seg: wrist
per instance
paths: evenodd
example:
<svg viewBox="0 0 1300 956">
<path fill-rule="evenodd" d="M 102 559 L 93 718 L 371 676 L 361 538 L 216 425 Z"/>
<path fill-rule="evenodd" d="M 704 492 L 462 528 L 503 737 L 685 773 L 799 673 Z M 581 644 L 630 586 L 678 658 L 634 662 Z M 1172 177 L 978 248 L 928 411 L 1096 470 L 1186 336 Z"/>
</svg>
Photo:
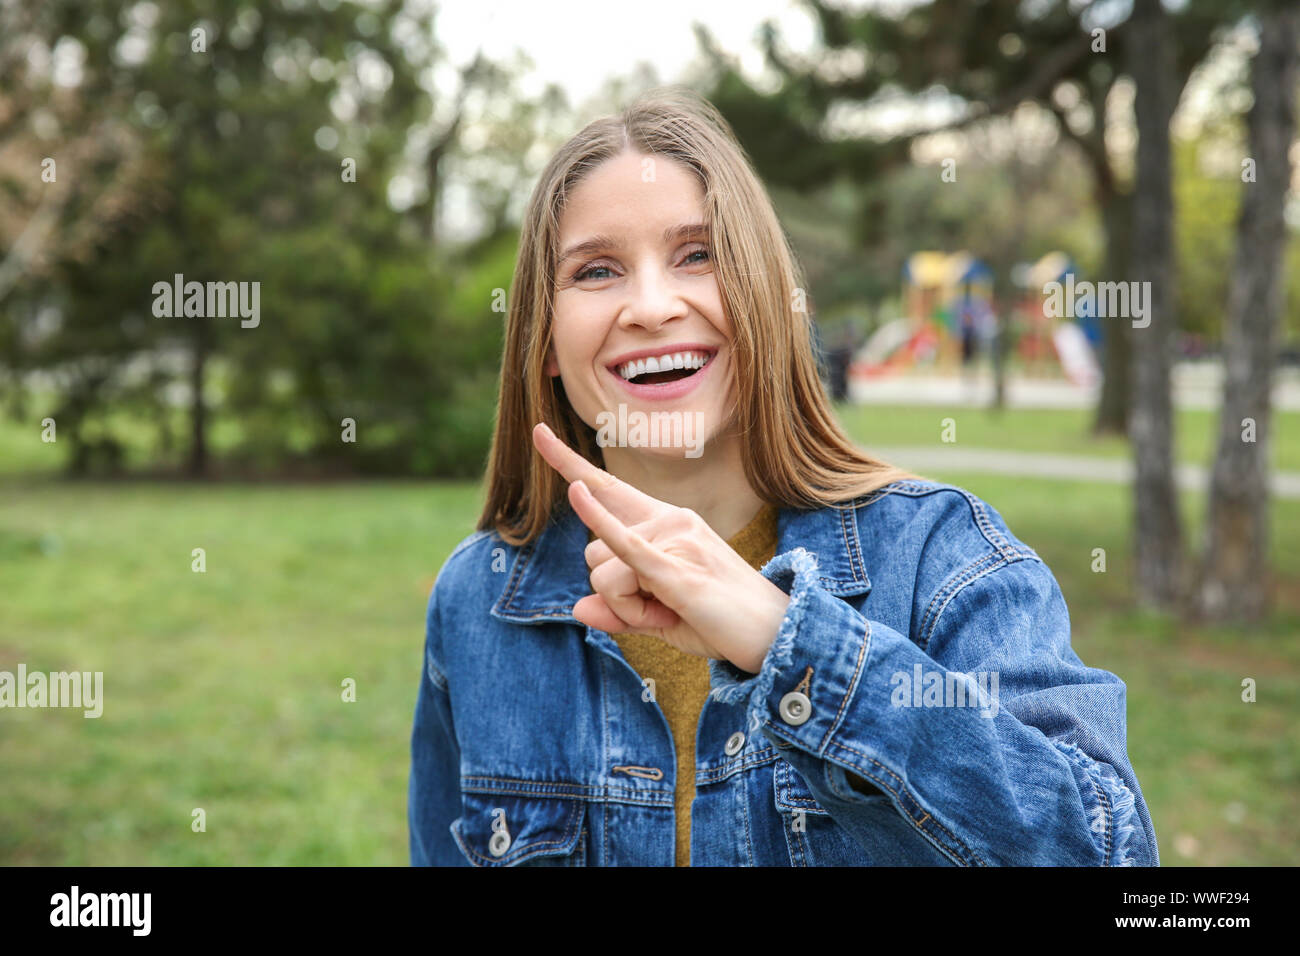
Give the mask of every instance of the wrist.
<svg viewBox="0 0 1300 956">
<path fill-rule="evenodd" d="M 751 608 L 753 620 L 746 632 L 753 635 L 744 651 L 728 658 L 733 665 L 747 674 L 756 674 L 760 672 L 768 651 L 776 639 L 790 602 L 790 596 L 765 578 L 767 586 L 764 600 L 758 602 Z"/>
</svg>

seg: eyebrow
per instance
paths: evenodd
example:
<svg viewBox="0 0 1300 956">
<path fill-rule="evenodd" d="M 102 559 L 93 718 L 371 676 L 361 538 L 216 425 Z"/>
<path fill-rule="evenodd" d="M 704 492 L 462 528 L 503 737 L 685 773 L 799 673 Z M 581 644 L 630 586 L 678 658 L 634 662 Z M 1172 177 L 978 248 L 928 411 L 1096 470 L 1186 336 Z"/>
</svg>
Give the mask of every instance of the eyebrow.
<svg viewBox="0 0 1300 956">
<path fill-rule="evenodd" d="M 587 256 L 605 249 L 621 246 L 623 240 L 619 237 L 604 235 L 597 235 L 579 243 L 572 245 L 561 254 L 559 261 L 563 262 L 569 259 Z M 707 235 L 709 230 L 706 223 L 689 223 L 671 227 L 664 231 L 663 240 L 665 244 L 702 234 Z"/>
</svg>

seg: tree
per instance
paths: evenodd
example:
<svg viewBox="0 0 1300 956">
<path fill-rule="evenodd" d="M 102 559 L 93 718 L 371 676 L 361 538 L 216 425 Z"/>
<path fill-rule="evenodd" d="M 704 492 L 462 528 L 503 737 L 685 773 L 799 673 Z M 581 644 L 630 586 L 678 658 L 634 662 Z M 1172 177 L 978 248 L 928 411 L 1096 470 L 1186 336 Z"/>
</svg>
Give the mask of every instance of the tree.
<svg viewBox="0 0 1300 956">
<path fill-rule="evenodd" d="M 473 473 L 487 446 L 478 379 L 498 367 L 500 326 L 490 294 L 478 292 L 473 315 L 450 316 L 447 302 L 469 275 L 490 291 L 509 282 L 498 255 L 487 268 L 468 268 L 428 242 L 444 164 L 461 153 L 449 139 L 420 144 L 418 136 L 440 102 L 431 79 L 442 54 L 433 33 L 434 7 L 425 0 L 388 0 L 368 5 L 249 5 L 238 0 L 176 0 L 166 5 L 50 0 L 37 6 L 0 2 L 0 189 L 19 201 L 0 203 L 0 249 L 29 230 L 0 276 L 21 275 L 3 306 L 11 322 L 0 322 L 0 373 L 15 386 L 15 411 L 42 380 L 41 414 L 54 414 L 74 465 L 93 470 L 92 447 L 115 448 L 114 431 L 125 412 L 157 423 L 158 449 L 172 448 L 171 434 L 183 434 L 186 470 L 197 476 L 210 470 L 214 421 L 238 433 L 236 465 L 281 467 L 299 456 L 359 470 Z M 243 327 L 240 316 L 155 315 L 153 286 L 180 273 L 188 281 L 257 284 L 261 323 Z M 76 191 L 61 212 L 66 228 L 28 230 L 46 193 L 39 164 L 47 150 L 58 160 L 58 187 Z M 77 76 L 60 85 L 41 78 L 42 50 L 73 50 Z M 481 60 L 461 77 L 476 88 L 490 81 L 509 100 L 508 79 Z M 23 138 L 14 117 L 56 119 L 58 136 Z M 403 176 L 426 188 L 415 204 L 399 210 L 393 183 Z M 340 422 L 356 420 L 361 440 L 345 445 Z M 120 201 L 120 184 L 132 186 L 133 203 Z M 188 412 L 182 432 L 175 406 L 183 401 Z"/>
<path fill-rule="evenodd" d="M 890 165 L 906 161 L 910 142 L 932 130 L 914 129 L 880 144 L 859 136 L 824 142 L 817 134 L 835 109 L 867 103 L 894 88 L 919 97 L 938 87 L 966 102 L 964 115 L 941 129 L 960 129 L 1032 101 L 1055 118 L 1061 136 L 1076 146 L 1087 162 L 1105 237 L 1105 278 L 1111 282 L 1129 280 L 1131 201 L 1129 178 L 1107 143 L 1112 94 L 1130 58 L 1129 22 L 1115 22 L 1116 4 L 1048 0 L 1030 5 L 1019 0 L 933 0 L 900 13 L 832 6 L 820 0 L 804 0 L 817 23 L 825 49 L 804 62 L 782 53 L 771 28 L 764 33 L 767 62 L 784 82 L 773 94 L 754 91 L 734 69 L 723 69 L 709 95 L 734 126 L 766 181 L 790 186 L 814 186 L 842 175 L 857 183 L 868 183 Z M 1173 102 L 1213 42 L 1216 29 L 1239 18 L 1248 6 L 1241 0 L 1189 0 L 1163 20 L 1172 36 Z M 1123 434 L 1128 418 L 1129 353 L 1127 332 L 1114 322 L 1107 329 L 1104 382 L 1093 430 Z M 720 62 L 724 61 L 704 31 L 700 43 Z M 864 204 L 863 220 L 879 218 Z"/>
<path fill-rule="evenodd" d="M 1133 328 L 1133 403 L 1130 433 L 1136 465 L 1134 488 L 1135 581 L 1140 604 L 1168 608 L 1182 595 L 1182 537 L 1173 462 L 1173 418 L 1171 384 L 1173 353 L 1177 340 L 1177 316 L 1175 311 L 1171 148 L 1169 126 L 1177 100 L 1178 84 L 1174 69 L 1173 39 L 1160 0 L 1136 0 L 1129 28 L 1129 70 L 1136 84 L 1135 111 L 1138 131 L 1137 168 L 1133 205 L 1133 277 L 1149 291 L 1145 294 L 1148 310 L 1145 326 Z"/>
<path fill-rule="evenodd" d="M 1283 212 L 1292 173 L 1289 154 L 1296 126 L 1297 45 L 1300 41 L 1300 9 L 1281 2 L 1260 17 L 1260 45 L 1251 67 L 1251 85 L 1254 101 L 1247 118 L 1253 177 L 1243 168 L 1244 191 L 1237 231 L 1237 247 L 1229 294 L 1224 349 L 1224 397 L 1209 496 L 1207 542 L 1196 609 L 1211 620 L 1257 620 L 1268 605 L 1268 479 L 1271 414 L 1270 395 L 1283 296 L 1283 259 L 1288 235 Z"/>
</svg>

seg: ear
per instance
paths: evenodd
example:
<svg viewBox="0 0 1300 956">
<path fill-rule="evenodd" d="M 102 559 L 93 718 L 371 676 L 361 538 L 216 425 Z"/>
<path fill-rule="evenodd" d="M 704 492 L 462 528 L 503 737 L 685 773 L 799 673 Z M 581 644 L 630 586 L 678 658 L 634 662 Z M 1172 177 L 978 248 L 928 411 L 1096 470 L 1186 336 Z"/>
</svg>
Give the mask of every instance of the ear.
<svg viewBox="0 0 1300 956">
<path fill-rule="evenodd" d="M 544 371 L 548 376 L 557 377 L 560 373 L 558 363 L 555 353 L 554 342 L 548 345 L 544 367 Z"/>
</svg>

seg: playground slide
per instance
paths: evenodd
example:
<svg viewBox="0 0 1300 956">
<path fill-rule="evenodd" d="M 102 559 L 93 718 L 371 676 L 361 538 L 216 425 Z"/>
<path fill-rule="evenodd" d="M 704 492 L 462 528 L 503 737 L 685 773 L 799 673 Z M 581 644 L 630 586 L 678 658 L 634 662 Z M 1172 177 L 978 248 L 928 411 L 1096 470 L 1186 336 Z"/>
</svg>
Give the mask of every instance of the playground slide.
<svg viewBox="0 0 1300 956">
<path fill-rule="evenodd" d="M 1063 322 L 1058 325 L 1053 333 L 1053 342 L 1061 365 L 1068 379 L 1076 385 L 1091 387 L 1099 382 L 1101 374 L 1094 352 L 1083 331 L 1074 322 Z"/>
<path fill-rule="evenodd" d="M 867 375 L 879 374 L 889 362 L 900 350 L 909 344 L 913 334 L 911 321 L 906 318 L 898 318 L 885 323 L 873 333 L 856 355 L 854 361 L 855 369 Z"/>
</svg>

